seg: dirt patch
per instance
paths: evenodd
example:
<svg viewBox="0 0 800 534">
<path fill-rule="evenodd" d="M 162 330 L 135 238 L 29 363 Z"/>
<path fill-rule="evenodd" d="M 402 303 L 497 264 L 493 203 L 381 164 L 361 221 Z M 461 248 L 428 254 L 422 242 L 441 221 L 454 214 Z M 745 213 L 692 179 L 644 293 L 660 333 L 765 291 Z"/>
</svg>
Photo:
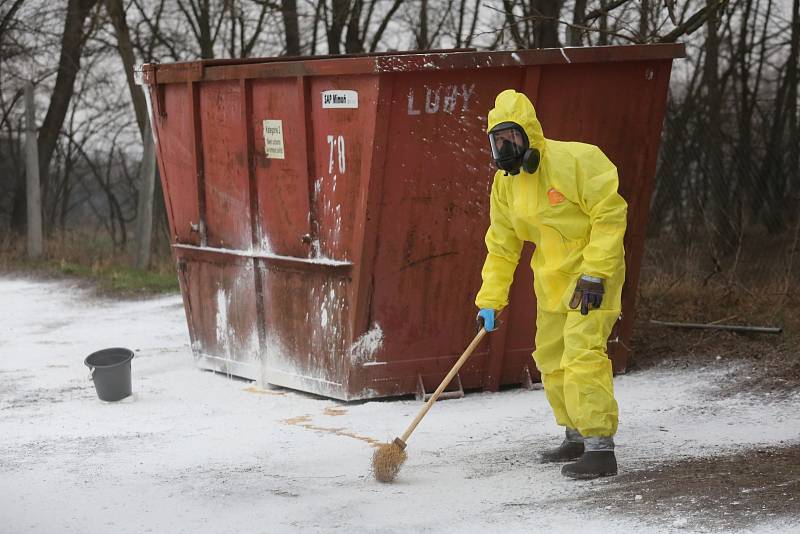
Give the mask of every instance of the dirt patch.
<svg viewBox="0 0 800 534">
<path fill-rule="evenodd" d="M 793 444 L 782 448 L 754 449 L 735 454 L 704 458 L 692 458 L 618 475 L 600 492 L 594 492 L 590 498 L 591 505 L 625 515 L 630 515 L 660 525 L 669 525 L 694 531 L 701 530 L 724 531 L 752 527 L 766 520 L 772 521 L 800 517 L 800 444 Z"/>
<path fill-rule="evenodd" d="M 724 364 L 729 367 L 737 367 L 737 372 L 731 373 L 718 390 L 723 394 L 736 394 L 747 392 L 759 394 L 768 393 L 780 396 L 800 391 L 800 360 L 798 349 L 800 341 L 790 334 L 778 336 L 712 331 L 684 330 L 650 324 L 648 310 L 643 310 L 634 328 L 634 356 L 628 367 L 631 372 L 659 367 L 668 367 L 674 369 L 691 369 Z"/>
</svg>

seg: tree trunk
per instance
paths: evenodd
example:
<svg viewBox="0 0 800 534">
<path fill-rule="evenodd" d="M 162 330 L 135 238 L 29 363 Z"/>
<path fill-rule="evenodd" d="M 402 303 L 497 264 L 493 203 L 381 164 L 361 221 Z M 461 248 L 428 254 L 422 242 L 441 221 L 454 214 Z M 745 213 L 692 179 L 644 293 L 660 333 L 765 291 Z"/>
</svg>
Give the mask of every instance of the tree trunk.
<svg viewBox="0 0 800 534">
<path fill-rule="evenodd" d="M 787 77 L 789 81 L 788 107 L 786 111 L 789 118 L 789 133 L 788 167 L 794 183 L 790 184 L 793 193 L 797 194 L 800 189 L 800 177 L 798 173 L 800 162 L 800 131 L 798 131 L 798 114 L 800 110 L 798 106 L 798 70 L 798 59 L 800 55 L 800 0 L 794 0 L 792 15 L 792 28 L 790 42 L 790 63 L 788 67 Z"/>
<path fill-rule="evenodd" d="M 469 33 L 464 43 L 464 47 L 471 47 L 476 31 L 477 22 L 480 15 L 481 0 L 475 0 L 475 1 Z"/>
<path fill-rule="evenodd" d="M 506 22 L 507 25 L 512 38 L 515 44 L 519 48 L 526 48 L 526 43 L 520 34 L 518 24 L 514 17 L 513 11 L 514 3 L 512 0 L 503 0 Z"/>
<path fill-rule="evenodd" d="M 462 48 L 462 37 L 464 26 L 464 22 L 467 0 L 459 0 L 459 5 L 457 23 L 456 31 L 455 48 Z"/>
<path fill-rule="evenodd" d="M 649 14 L 650 16 L 650 0 L 640 0 L 640 6 L 638 39 L 641 44 L 647 42 L 650 31 Z"/>
<path fill-rule="evenodd" d="M 585 0 L 575 0 L 575 3 L 573 13 L 573 26 L 585 26 L 585 21 L 586 7 L 587 1 Z M 574 27 L 569 28 L 569 36 L 568 45 L 577 47 L 583 45 L 583 38 L 582 40 L 583 30 Z"/>
<path fill-rule="evenodd" d="M 24 170 L 25 164 L 24 160 L 25 152 L 23 144 L 22 133 L 24 129 L 24 125 L 20 124 L 20 129 L 8 127 L 9 152 L 10 158 L 13 162 L 14 174 L 14 186 L 11 210 L 10 227 L 13 232 L 18 235 L 22 235 L 25 231 L 26 225 L 26 179 Z"/>
<path fill-rule="evenodd" d="M 283 21 L 285 30 L 286 42 L 286 54 L 289 56 L 297 56 L 301 55 L 301 49 L 299 29 L 297 6 L 296 0 L 282 0 L 281 7 Z"/>
<path fill-rule="evenodd" d="M 327 35 L 329 54 L 335 55 L 341 53 L 341 43 L 343 31 L 348 18 L 350 5 L 350 0 L 332 0 L 331 9 L 331 21 L 330 25 L 327 29 Z"/>
<path fill-rule="evenodd" d="M 563 0 L 531 0 L 531 10 L 535 16 L 541 17 L 534 23 L 533 41 L 532 45 L 538 48 L 556 48 L 561 46 L 558 34 L 558 22 Z"/>
<path fill-rule="evenodd" d="M 202 59 L 212 59 L 215 57 L 214 50 L 214 37 L 212 31 L 212 25 L 209 0 L 200 0 L 199 5 L 197 21 L 200 37 L 199 42 Z"/>
<path fill-rule="evenodd" d="M 792 152 L 796 153 L 797 148 L 791 146 L 797 144 L 797 138 L 790 138 L 784 147 L 784 135 L 787 125 L 791 125 L 790 115 L 797 109 L 796 101 L 798 78 L 798 58 L 800 51 L 798 32 L 800 23 L 798 0 L 794 0 L 793 6 L 791 45 L 784 78 L 778 89 L 772 124 L 767 144 L 767 150 L 760 176 L 764 188 L 765 200 L 761 210 L 762 219 L 768 231 L 774 234 L 780 233 L 786 229 L 784 209 L 787 203 L 786 197 L 788 182 L 787 173 L 797 173 L 797 168 L 787 168 L 784 163 L 784 156 L 789 160 L 793 157 Z"/>
<path fill-rule="evenodd" d="M 56 80 L 47 113 L 39 131 L 38 142 L 40 181 L 42 188 L 42 202 L 46 204 L 48 196 L 50 162 L 74 91 L 74 84 L 80 65 L 81 54 L 85 40 L 83 26 L 97 0 L 68 0 L 65 23 L 61 43 L 61 49 Z"/>
<path fill-rule="evenodd" d="M 43 253 L 42 218 L 42 207 L 40 194 L 39 171 L 39 165 L 37 149 L 33 85 L 30 81 L 25 88 L 26 120 L 26 134 L 25 138 L 26 150 L 26 182 L 27 200 L 26 204 L 27 220 L 27 254 L 29 259 L 38 259 Z"/>
<path fill-rule="evenodd" d="M 598 45 L 603 46 L 608 44 L 608 18 L 607 14 L 606 9 L 607 0 L 600 0 L 600 8 L 602 11 L 602 15 L 600 16 L 599 29 Z"/>
<path fill-rule="evenodd" d="M 345 47 L 346 53 L 360 53 L 364 52 L 364 47 L 361 38 L 361 31 L 360 24 L 363 7 L 363 0 L 353 0 L 353 5 L 351 10 L 350 19 L 348 23 L 345 39 Z"/>
<path fill-rule="evenodd" d="M 751 199 L 760 192 L 757 191 L 758 186 L 754 178 L 752 165 L 753 159 L 752 131 L 753 127 L 752 120 L 755 98 L 751 98 L 750 82 L 751 66 L 749 59 L 749 26 L 752 7 L 752 0 L 745 0 L 743 11 L 740 22 L 739 37 L 736 53 L 736 57 L 732 58 L 738 66 L 738 83 L 739 87 L 737 123 L 738 129 L 738 140 L 734 158 L 738 175 L 738 188 L 747 191 L 747 197 Z"/>
<path fill-rule="evenodd" d="M 428 4 L 427 0 L 420 0 L 419 23 L 419 28 L 416 40 L 417 49 L 423 50 L 428 48 L 428 39 L 429 35 L 428 20 Z"/>
<path fill-rule="evenodd" d="M 105 0 L 105 6 L 114 27 L 117 39 L 117 47 L 124 69 L 127 83 L 141 137 L 145 141 L 145 131 L 148 120 L 148 115 L 145 97 L 141 87 L 137 86 L 134 79 L 134 71 L 136 60 L 130 36 L 129 28 L 126 19 L 122 0 Z"/>
<path fill-rule="evenodd" d="M 373 35 L 372 38 L 369 51 L 374 53 L 377 49 L 381 39 L 392 18 L 396 12 L 402 5 L 404 0 L 394 0 L 392 7 L 387 11 L 377 29 Z"/>
<path fill-rule="evenodd" d="M 726 175 L 721 143 L 722 139 L 721 116 L 722 98 L 719 77 L 719 49 L 720 41 L 718 31 L 717 0 L 706 0 L 708 15 L 706 22 L 706 59 L 704 67 L 704 83 L 706 90 L 705 104 L 707 116 L 705 127 L 707 134 L 704 171 L 706 183 L 705 189 L 711 196 L 710 213 L 705 214 L 715 233 L 714 242 L 725 255 L 735 248 L 738 230 L 732 219 L 729 189 L 730 184 Z"/>
<path fill-rule="evenodd" d="M 317 54 L 317 43 L 319 23 L 322 21 L 327 31 L 327 24 L 323 15 L 324 11 L 325 3 L 319 0 L 316 5 L 312 28 L 312 34 L 310 48 L 310 55 L 313 56 Z"/>
<path fill-rule="evenodd" d="M 130 34 L 121 0 L 105 0 L 105 5 L 113 24 L 117 38 L 119 54 L 121 58 L 143 145 L 143 156 L 142 173 L 140 181 L 137 222 L 135 265 L 139 268 L 145 269 L 149 267 L 152 234 L 153 186 L 153 178 L 155 166 L 155 155 L 145 96 L 141 87 L 136 85 L 133 74 L 136 60 L 130 38 Z"/>
<path fill-rule="evenodd" d="M 138 269 L 146 269 L 150 267 L 153 218 L 153 206 L 156 170 L 155 148 L 149 122 L 146 127 L 144 148 L 140 176 L 139 199 L 137 213 L 135 247 L 136 245 L 135 264 Z"/>
<path fill-rule="evenodd" d="M 24 0 L 14 0 L 11 6 L 0 18 L 0 49 L 1 49 L 5 34 L 11 25 L 12 21 L 14 21 L 16 13 L 23 4 Z"/>
</svg>

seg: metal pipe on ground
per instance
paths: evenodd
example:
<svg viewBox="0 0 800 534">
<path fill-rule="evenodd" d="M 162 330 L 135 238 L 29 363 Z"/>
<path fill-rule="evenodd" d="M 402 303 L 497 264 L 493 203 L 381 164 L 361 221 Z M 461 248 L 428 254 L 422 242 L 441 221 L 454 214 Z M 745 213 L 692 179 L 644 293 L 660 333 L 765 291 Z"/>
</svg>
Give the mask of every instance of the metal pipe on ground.
<svg viewBox="0 0 800 534">
<path fill-rule="evenodd" d="M 701 329 L 731 331 L 741 333 L 781 334 L 783 330 L 781 327 L 767 327 L 743 325 L 702 324 L 700 323 L 686 323 L 655 320 L 654 319 L 649 322 L 656 325 L 675 328 L 694 329 Z"/>
</svg>

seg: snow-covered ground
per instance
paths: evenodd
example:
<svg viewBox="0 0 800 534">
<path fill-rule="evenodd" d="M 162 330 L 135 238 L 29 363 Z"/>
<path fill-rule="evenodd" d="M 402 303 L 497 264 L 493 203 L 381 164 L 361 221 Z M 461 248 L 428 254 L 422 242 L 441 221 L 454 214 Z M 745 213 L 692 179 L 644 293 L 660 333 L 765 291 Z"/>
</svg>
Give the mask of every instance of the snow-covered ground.
<svg viewBox="0 0 800 534">
<path fill-rule="evenodd" d="M 194 368 L 181 301 L 178 296 L 132 301 L 97 299 L 65 282 L 42 282 L 0 276 L 0 532 L 167 532 L 538 532 L 690 532 L 693 523 L 677 511 L 658 521 L 619 513 L 614 506 L 592 507 L 590 497 L 608 489 L 612 481 L 575 482 L 561 477 L 558 466 L 536 464 L 536 452 L 561 440 L 541 390 L 475 394 L 437 404 L 410 440 L 409 459 L 394 485 L 377 484 L 369 474 L 372 440 L 388 441 L 401 432 L 421 405 L 414 401 L 369 402 L 349 405 L 286 390 L 266 390 L 250 383 Z M 763 397 L 743 396 L 723 399 L 708 392 L 730 368 L 722 359 L 718 368 L 699 371 L 650 371 L 617 377 L 616 385 L 621 411 L 618 456 L 622 471 L 682 458 L 797 441 L 800 436 L 800 398 L 776 400 L 765 409 Z M 88 353 L 110 346 L 124 346 L 137 350 L 133 365 L 134 396 L 118 403 L 99 402 L 82 361 Z M 800 532 L 800 519 L 783 517 L 758 526 L 757 532 Z"/>
</svg>

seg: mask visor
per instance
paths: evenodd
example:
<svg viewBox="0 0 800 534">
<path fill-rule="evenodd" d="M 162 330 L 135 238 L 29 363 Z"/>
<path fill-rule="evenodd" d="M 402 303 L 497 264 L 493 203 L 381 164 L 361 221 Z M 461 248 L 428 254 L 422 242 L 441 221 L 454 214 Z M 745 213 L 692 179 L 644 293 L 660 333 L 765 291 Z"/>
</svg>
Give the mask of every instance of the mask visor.
<svg viewBox="0 0 800 534">
<path fill-rule="evenodd" d="M 527 140 L 524 134 L 518 126 L 513 125 L 506 127 L 501 127 L 493 129 L 489 134 L 489 139 L 492 151 L 492 155 L 495 160 L 521 158 L 527 148 Z"/>
</svg>

